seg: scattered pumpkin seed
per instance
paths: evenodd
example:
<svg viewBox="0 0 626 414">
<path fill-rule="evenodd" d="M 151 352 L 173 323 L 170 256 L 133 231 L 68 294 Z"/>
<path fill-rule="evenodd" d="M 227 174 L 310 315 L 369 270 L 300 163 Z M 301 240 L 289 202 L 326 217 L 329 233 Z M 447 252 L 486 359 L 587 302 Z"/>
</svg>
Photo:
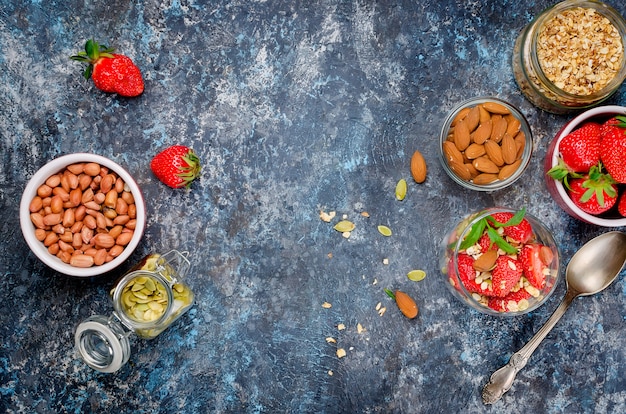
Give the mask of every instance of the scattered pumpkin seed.
<svg viewBox="0 0 626 414">
<path fill-rule="evenodd" d="M 341 232 L 341 233 L 350 232 L 355 229 L 355 224 L 348 220 L 343 220 L 339 222 L 334 226 L 334 230 Z"/>
<path fill-rule="evenodd" d="M 405 179 L 400 179 L 397 184 L 395 190 L 395 195 L 397 200 L 401 201 L 405 198 L 407 191 L 407 183 Z"/>
<path fill-rule="evenodd" d="M 426 272 L 422 270 L 412 270 L 408 272 L 407 276 L 409 280 L 417 282 L 423 280 L 426 276 Z"/>
<path fill-rule="evenodd" d="M 392 235 L 392 232 L 390 228 L 386 226 L 382 225 L 379 225 L 377 228 L 380 233 L 384 236 L 388 237 Z"/>
</svg>

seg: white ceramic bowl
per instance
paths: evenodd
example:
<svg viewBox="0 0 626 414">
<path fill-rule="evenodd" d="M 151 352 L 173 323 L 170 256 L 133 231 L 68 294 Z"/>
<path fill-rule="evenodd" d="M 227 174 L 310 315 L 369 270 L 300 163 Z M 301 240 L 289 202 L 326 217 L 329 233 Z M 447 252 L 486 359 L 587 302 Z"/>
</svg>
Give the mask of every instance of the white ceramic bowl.
<svg viewBox="0 0 626 414">
<path fill-rule="evenodd" d="M 597 107 L 586 111 L 578 115 L 565 125 L 555 136 L 548 149 L 544 163 L 544 169 L 547 187 L 553 198 L 562 209 L 571 216 L 582 221 L 604 227 L 615 227 L 626 226 L 626 218 L 615 215 L 615 217 L 605 216 L 600 217 L 589 214 L 583 211 L 573 203 L 562 183 L 548 176 L 547 171 L 558 164 L 559 150 L 558 146 L 563 138 L 586 122 L 594 120 L 598 122 L 602 122 L 616 115 L 626 115 L 626 107 L 610 105 Z"/>
<path fill-rule="evenodd" d="M 23 235 L 30 248 L 39 259 L 54 270 L 67 275 L 79 277 L 90 277 L 100 275 L 114 269 L 125 261 L 137 247 L 144 233 L 146 222 L 146 211 L 144 199 L 138 186 L 129 173 L 118 164 L 107 158 L 98 155 L 86 153 L 75 153 L 62 156 L 49 162 L 37 171 L 27 184 L 23 193 L 20 205 L 20 223 Z M 116 173 L 129 187 L 134 198 L 137 212 L 136 217 L 136 225 L 132 239 L 125 247 L 121 254 L 112 260 L 101 265 L 96 265 L 86 268 L 82 268 L 69 265 L 50 253 L 45 245 L 35 237 L 35 226 L 31 220 L 29 207 L 32 200 L 37 194 L 37 189 L 51 176 L 64 170 L 67 166 L 83 162 L 95 162 Z"/>
</svg>

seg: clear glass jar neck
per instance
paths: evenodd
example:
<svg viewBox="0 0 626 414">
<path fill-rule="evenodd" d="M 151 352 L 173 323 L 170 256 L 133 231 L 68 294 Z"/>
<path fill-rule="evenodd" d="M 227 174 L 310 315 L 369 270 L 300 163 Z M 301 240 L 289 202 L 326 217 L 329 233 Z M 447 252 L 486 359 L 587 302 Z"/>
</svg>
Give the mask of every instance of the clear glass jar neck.
<svg viewBox="0 0 626 414">
<path fill-rule="evenodd" d="M 129 338 L 132 332 L 125 330 L 121 323 L 113 316 L 107 317 L 100 315 L 93 315 L 78 326 L 75 337 L 75 347 L 84 361 L 92 368 L 98 371 L 106 373 L 111 373 L 120 369 L 128 360 L 130 356 L 131 350 Z"/>
</svg>

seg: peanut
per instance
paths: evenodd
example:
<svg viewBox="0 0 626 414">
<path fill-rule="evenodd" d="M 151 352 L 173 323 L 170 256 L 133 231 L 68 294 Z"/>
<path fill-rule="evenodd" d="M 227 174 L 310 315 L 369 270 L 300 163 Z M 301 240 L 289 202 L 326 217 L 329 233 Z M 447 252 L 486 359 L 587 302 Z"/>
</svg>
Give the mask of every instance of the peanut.
<svg viewBox="0 0 626 414">
<path fill-rule="evenodd" d="M 35 237 L 47 247 L 49 253 L 56 256 L 62 261 L 76 267 L 85 267 L 98 266 L 109 262 L 120 255 L 133 238 L 136 225 L 136 208 L 135 199 L 126 183 L 114 172 L 96 163 L 77 163 L 66 167 L 66 169 L 47 178 L 44 183 L 37 188 L 37 194 L 29 204 L 30 218 L 34 226 Z"/>
</svg>

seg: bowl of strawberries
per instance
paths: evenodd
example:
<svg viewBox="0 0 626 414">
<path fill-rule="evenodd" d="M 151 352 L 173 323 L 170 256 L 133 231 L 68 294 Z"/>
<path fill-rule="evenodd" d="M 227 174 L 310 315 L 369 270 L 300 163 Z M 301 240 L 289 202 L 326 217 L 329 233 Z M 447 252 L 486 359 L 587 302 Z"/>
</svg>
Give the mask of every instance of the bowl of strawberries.
<svg viewBox="0 0 626 414">
<path fill-rule="evenodd" d="M 558 205 L 571 216 L 582 221 L 604 227 L 613 227 L 626 226 L 626 107 L 618 106 L 600 106 L 582 113 L 570 121 L 558 132 L 548 148 L 544 164 L 547 188 Z"/>
<path fill-rule="evenodd" d="M 494 207 L 467 215 L 444 237 L 440 261 L 441 271 L 453 295 L 474 309 L 486 314 L 502 316 L 514 316 L 524 314 L 541 306 L 554 291 L 559 279 L 559 251 L 551 232 L 535 217 L 527 213 L 525 208 L 518 210 L 501 207 Z"/>
</svg>

